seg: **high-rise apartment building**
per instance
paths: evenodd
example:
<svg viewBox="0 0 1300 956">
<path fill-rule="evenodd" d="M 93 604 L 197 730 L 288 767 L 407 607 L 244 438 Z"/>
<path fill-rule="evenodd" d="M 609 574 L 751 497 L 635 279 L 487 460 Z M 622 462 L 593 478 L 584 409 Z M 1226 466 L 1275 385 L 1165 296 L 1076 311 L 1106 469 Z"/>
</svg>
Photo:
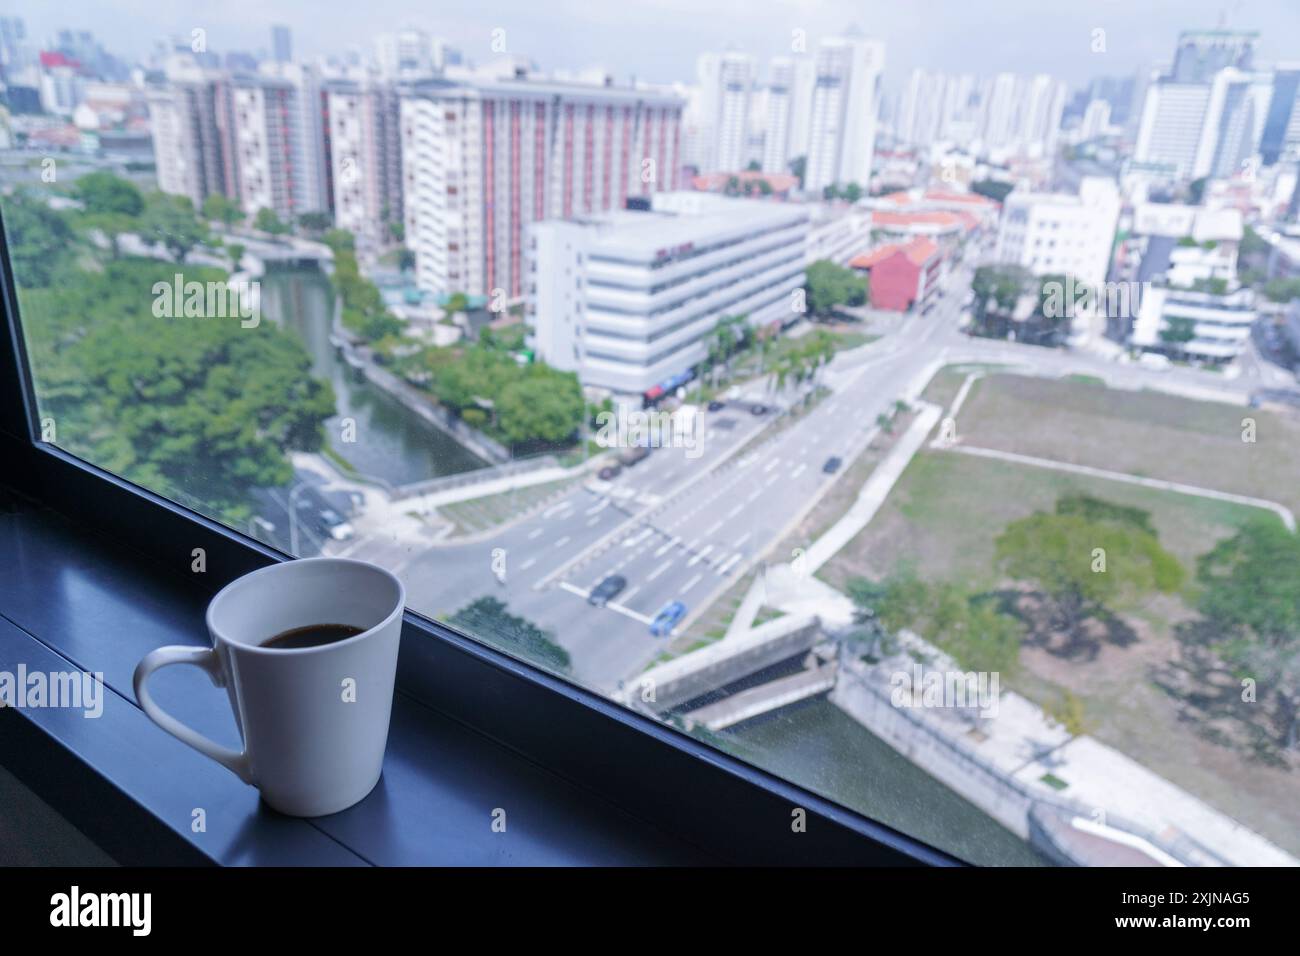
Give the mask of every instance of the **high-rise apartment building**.
<svg viewBox="0 0 1300 956">
<path fill-rule="evenodd" d="M 816 54 L 814 87 L 811 105 L 809 144 L 804 188 L 817 191 L 834 184 L 856 183 L 865 188 L 870 179 L 879 107 L 881 75 L 884 67 L 884 46 L 882 42 L 857 36 L 822 38 Z"/>
<path fill-rule="evenodd" d="M 238 170 L 232 139 L 234 121 L 231 110 L 231 89 L 229 80 L 224 74 L 203 70 L 192 64 L 178 63 L 169 64 L 167 84 L 147 90 L 146 99 L 156 162 L 158 186 L 161 192 L 188 197 L 197 209 L 209 195 L 216 193 L 235 197 L 239 190 Z"/>
<path fill-rule="evenodd" d="M 329 174 L 333 214 L 337 227 L 352 232 L 359 247 L 373 249 L 388 243 L 392 239 L 391 225 L 403 223 L 400 98 L 396 87 L 370 74 L 356 79 L 337 79 L 328 81 L 322 94 L 326 112 Z"/>
<path fill-rule="evenodd" d="M 748 154 L 752 89 L 755 82 L 755 62 L 752 56 L 737 52 L 707 53 L 699 57 L 697 70 L 701 93 L 702 145 L 701 172 L 735 172 L 745 168 Z"/>
<path fill-rule="evenodd" d="M 629 197 L 645 197 L 675 187 L 681 152 L 680 127 L 683 100 L 654 90 L 558 83 L 521 78 L 496 80 L 430 80 L 407 87 L 401 101 L 403 200 L 407 246 L 415 252 L 417 282 L 422 289 L 437 293 L 503 294 L 512 300 L 522 296 L 525 283 L 523 261 L 525 229 L 529 223 L 545 219 L 570 219 L 624 208 Z"/>
<path fill-rule="evenodd" d="M 807 156 L 812 93 L 815 74 L 813 60 L 807 57 L 776 57 L 771 60 L 767 91 L 764 147 L 761 163 L 762 171 L 772 173 L 787 172 L 793 159 Z"/>
<path fill-rule="evenodd" d="M 271 29 L 272 37 L 272 51 L 274 60 L 278 63 L 289 63 L 292 59 L 292 45 L 290 28 L 285 25 L 273 25 Z"/>
<path fill-rule="evenodd" d="M 235 76 L 231 82 L 231 110 L 233 118 L 233 145 L 238 171 L 238 196 L 244 212 L 252 218 L 263 208 L 272 210 L 282 221 L 291 222 L 303 213 L 329 211 L 330 199 L 319 78 L 312 68 L 291 64 L 279 64 L 262 74 Z"/>
</svg>

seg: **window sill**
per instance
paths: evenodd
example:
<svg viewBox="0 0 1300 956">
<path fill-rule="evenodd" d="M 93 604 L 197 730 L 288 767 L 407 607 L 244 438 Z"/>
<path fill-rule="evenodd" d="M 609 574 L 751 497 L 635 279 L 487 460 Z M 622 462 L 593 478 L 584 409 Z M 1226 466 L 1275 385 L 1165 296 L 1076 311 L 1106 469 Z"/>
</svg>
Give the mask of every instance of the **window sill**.
<svg viewBox="0 0 1300 956">
<path fill-rule="evenodd" d="M 121 863 L 214 863 L 226 865 L 563 865 L 692 864 L 718 861 L 524 758 L 516 752 L 399 692 L 395 700 L 384 774 L 375 790 L 358 805 L 333 816 L 305 821 L 283 816 L 262 805 L 255 790 L 153 725 L 137 707 L 130 687 L 134 664 L 151 648 L 165 644 L 206 644 L 205 594 L 45 511 L 0 516 L 0 649 L 0 670 L 103 672 L 103 716 L 87 719 L 78 709 L 0 709 L 0 753 L 14 774 Z M 161 705 L 226 744 L 238 743 L 226 698 L 194 669 L 173 668 L 154 677 Z M 493 832 L 493 811 L 505 810 L 506 832 Z M 195 828 L 195 810 L 203 810 L 204 828 Z"/>
</svg>

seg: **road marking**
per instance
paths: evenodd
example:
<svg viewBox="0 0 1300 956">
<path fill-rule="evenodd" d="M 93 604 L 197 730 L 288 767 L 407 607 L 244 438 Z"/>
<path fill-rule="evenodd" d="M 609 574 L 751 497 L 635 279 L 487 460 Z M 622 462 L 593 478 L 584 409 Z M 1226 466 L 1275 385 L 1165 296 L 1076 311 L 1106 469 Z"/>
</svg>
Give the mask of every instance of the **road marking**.
<svg viewBox="0 0 1300 956">
<path fill-rule="evenodd" d="M 560 548 L 567 544 L 572 539 L 568 536 L 564 536 L 556 541 L 554 545 L 555 548 Z"/>
<path fill-rule="evenodd" d="M 625 591 L 621 595 L 623 602 L 629 601 L 632 597 L 634 595 L 641 590 L 642 585 L 638 584 Z"/>
<path fill-rule="evenodd" d="M 742 559 L 742 555 L 738 552 L 721 565 L 716 568 L 717 573 L 724 577 L 733 565 Z"/>
<path fill-rule="evenodd" d="M 683 595 L 691 590 L 702 578 L 702 573 L 698 573 L 684 586 L 681 592 Z"/>
<path fill-rule="evenodd" d="M 736 517 L 744 509 L 744 505 L 740 504 L 733 508 L 726 516 L 728 519 Z"/>
<path fill-rule="evenodd" d="M 792 479 L 796 478 L 805 471 L 807 467 L 807 463 L 801 463 L 791 474 Z"/>
<path fill-rule="evenodd" d="M 585 599 L 589 597 L 591 591 L 579 587 L 567 581 L 562 581 L 558 583 L 560 587 L 572 593 L 579 595 Z"/>
<path fill-rule="evenodd" d="M 733 545 L 738 548 L 748 540 L 751 536 L 753 532 L 747 532 L 733 543 Z"/>
<path fill-rule="evenodd" d="M 713 546 L 709 545 L 695 555 L 687 562 L 687 566 L 691 567 L 698 563 L 710 552 L 713 550 Z"/>
<path fill-rule="evenodd" d="M 655 580 L 656 578 L 660 576 L 673 565 L 674 559 L 670 559 L 666 561 L 646 577 L 647 582 Z"/>
<path fill-rule="evenodd" d="M 570 501 L 565 501 L 545 511 L 542 516 L 544 519 L 548 519 L 558 514 L 562 511 L 572 508 L 574 504 Z"/>
<path fill-rule="evenodd" d="M 624 547 L 629 548 L 633 547 L 640 543 L 647 537 L 654 533 L 650 527 L 644 527 L 641 532 L 629 538 L 625 539 L 622 543 Z"/>
<path fill-rule="evenodd" d="M 723 520 L 719 520 L 705 532 L 706 536 L 711 535 L 721 528 L 724 522 Z"/>
<path fill-rule="evenodd" d="M 610 506 L 610 498 L 603 498 L 598 504 L 584 511 L 588 515 L 593 515 L 597 514 Z"/>
<path fill-rule="evenodd" d="M 770 486 L 780 479 L 780 475 L 772 475 L 765 484 L 766 487 L 770 487 Z"/>
<path fill-rule="evenodd" d="M 653 623 L 653 618 L 634 611 L 621 604 L 609 603 L 605 605 L 609 609 L 638 621 L 645 625 L 649 625 Z"/>
<path fill-rule="evenodd" d="M 528 534 L 527 538 L 531 540 L 535 539 L 543 533 L 544 529 L 539 527 L 534 530 Z"/>
<path fill-rule="evenodd" d="M 654 557 L 660 557 L 672 549 L 679 539 L 673 536 L 669 541 L 654 552 Z"/>
<path fill-rule="evenodd" d="M 592 527 L 599 523 L 600 519 L 599 516 L 592 516 L 586 523 L 586 527 Z"/>
<path fill-rule="evenodd" d="M 747 503 L 753 503 L 759 496 L 761 492 L 761 489 L 753 492 L 747 499 Z"/>
<path fill-rule="evenodd" d="M 533 566 L 536 562 L 536 557 L 532 557 L 523 562 L 520 566 L 520 570 L 523 571 L 528 569 Z"/>
<path fill-rule="evenodd" d="M 765 473 L 770 471 L 777 466 L 780 462 L 780 457 L 774 457 L 768 464 L 764 466 L 763 470 Z"/>
</svg>

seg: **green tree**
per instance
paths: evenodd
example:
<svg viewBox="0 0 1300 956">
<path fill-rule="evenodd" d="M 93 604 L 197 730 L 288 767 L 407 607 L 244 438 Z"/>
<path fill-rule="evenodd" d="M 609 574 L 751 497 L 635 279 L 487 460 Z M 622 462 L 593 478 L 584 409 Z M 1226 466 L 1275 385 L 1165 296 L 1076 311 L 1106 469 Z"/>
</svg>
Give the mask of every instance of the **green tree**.
<svg viewBox="0 0 1300 956">
<path fill-rule="evenodd" d="M 843 197 L 851 203 L 855 203 L 862 198 L 863 192 L 862 188 L 857 182 L 850 182 L 845 187 L 842 193 Z"/>
<path fill-rule="evenodd" d="M 874 622 L 884 633 L 895 634 L 904 629 L 910 630 L 951 656 L 961 667 L 982 672 L 1012 674 L 1017 668 L 1024 627 L 1018 619 L 999 610 L 995 599 L 975 592 L 965 585 L 952 582 L 925 582 L 909 569 L 899 569 L 879 583 L 859 578 L 848 582 L 847 590 L 855 605 L 859 622 Z"/>
<path fill-rule="evenodd" d="M 798 178 L 799 188 L 803 190 L 806 171 L 806 156 L 800 156 L 792 159 L 788 165 L 789 171 Z"/>
<path fill-rule="evenodd" d="M 1014 188 L 1014 184 L 1000 181 L 984 179 L 971 183 L 971 191 L 977 194 L 1001 203 Z"/>
<path fill-rule="evenodd" d="M 140 234 L 146 241 L 163 243 L 175 263 L 182 263 L 193 248 L 209 240 L 210 235 L 206 225 L 195 214 L 192 202 L 188 197 L 158 193 L 149 197 L 140 224 Z"/>
<path fill-rule="evenodd" d="M 1201 591 L 1198 608 L 1222 636 L 1216 649 L 1242 679 L 1253 679 L 1262 695 L 1271 696 L 1276 703 L 1281 726 L 1280 741 L 1285 748 L 1295 748 L 1300 739 L 1300 536 L 1273 520 L 1260 519 L 1247 524 L 1198 560 L 1197 576 Z"/>
<path fill-rule="evenodd" d="M 226 250 L 233 270 L 238 270 L 246 249 L 244 245 L 240 243 L 230 243 L 226 245 Z"/>
<path fill-rule="evenodd" d="M 50 286 L 60 267 L 66 263 L 65 256 L 73 240 L 73 230 L 63 215 L 51 209 L 41 199 L 17 189 L 4 203 L 4 222 L 9 255 L 20 294 L 23 289 Z"/>
<path fill-rule="evenodd" d="M 258 210 L 254 220 L 254 229 L 276 236 L 287 233 L 289 228 L 272 209 L 265 207 Z"/>
<path fill-rule="evenodd" d="M 569 653 L 555 641 L 554 635 L 524 618 L 509 613 L 506 604 L 491 596 L 479 598 L 455 613 L 448 620 L 449 624 L 510 654 L 514 655 L 552 672 L 567 673 L 571 662 Z"/>
<path fill-rule="evenodd" d="M 542 365 L 530 366 L 527 377 L 509 384 L 502 389 L 496 404 L 499 426 L 505 438 L 513 444 L 537 441 L 556 444 L 570 441 L 581 426 L 583 411 L 582 393 L 576 377 L 569 373 L 561 373 Z"/>
<path fill-rule="evenodd" d="M 114 214 L 134 219 L 144 211 L 145 204 L 143 195 L 133 183 L 107 171 L 96 171 L 80 177 L 74 185 L 74 196 L 81 201 L 86 212 L 91 215 Z"/>
<path fill-rule="evenodd" d="M 332 219 L 328 213 L 317 211 L 301 213 L 298 217 L 298 223 L 303 229 L 312 234 L 321 234 L 332 225 Z"/>
<path fill-rule="evenodd" d="M 59 444 L 95 464 L 230 523 L 247 520 L 249 495 L 254 488 L 286 484 L 292 476 L 288 450 L 317 450 L 322 442 L 322 421 L 334 412 L 334 396 L 328 383 L 312 378 L 310 359 L 296 337 L 267 322 L 245 329 L 237 319 L 164 317 L 154 315 L 154 284 L 172 285 L 174 265 L 150 259 L 127 258 L 107 264 L 102 272 L 81 272 L 78 280 L 46 289 L 27 289 L 22 300 L 25 314 L 35 318 L 27 330 L 40 412 L 57 420 Z M 200 282 L 226 278 L 220 269 L 192 268 L 185 273 Z"/>
<path fill-rule="evenodd" d="M 1012 578 L 1034 584 L 1051 603 L 1051 627 L 1072 634 L 1089 617 L 1117 610 L 1125 602 L 1153 592 L 1172 593 L 1181 588 L 1186 573 L 1176 558 L 1162 547 L 1153 533 L 1128 520 L 1117 520 L 1097 514 L 1090 517 L 1070 507 L 1053 514 L 1039 512 L 1011 523 L 996 540 L 995 551 L 999 566 Z"/>
<path fill-rule="evenodd" d="M 806 300 L 805 305 L 812 316 L 827 317 L 833 314 L 838 305 L 857 306 L 865 302 L 868 294 L 868 282 L 850 269 L 838 265 L 828 260 L 817 260 L 807 267 L 805 280 Z"/>
<path fill-rule="evenodd" d="M 215 193 L 209 195 L 204 199 L 201 210 L 204 218 L 214 221 L 218 221 L 228 228 L 233 226 L 245 218 L 245 214 L 237 202 L 221 194 Z"/>
</svg>

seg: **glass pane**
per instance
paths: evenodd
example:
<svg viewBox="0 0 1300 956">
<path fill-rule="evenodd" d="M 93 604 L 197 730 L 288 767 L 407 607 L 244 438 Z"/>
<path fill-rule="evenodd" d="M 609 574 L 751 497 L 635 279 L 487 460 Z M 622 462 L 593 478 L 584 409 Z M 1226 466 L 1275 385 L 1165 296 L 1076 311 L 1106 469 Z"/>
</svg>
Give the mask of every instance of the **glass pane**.
<svg viewBox="0 0 1300 956">
<path fill-rule="evenodd" d="M 272 0 L 264 24 L 191 25 L 174 4 L 126 13 L 78 5 L 0 18 L 2 211 L 45 440 L 295 555 L 348 555 L 386 565 L 404 578 L 413 608 L 957 855 L 981 863 L 1277 864 L 1300 857 L 1300 803 L 1294 799 L 1300 686 L 1300 407 L 1294 374 L 1300 351 L 1300 71 L 1255 55 L 1289 33 L 1280 14 L 1209 33 L 1139 8 L 1110 10 L 1108 28 L 1067 36 L 1048 10 L 991 18 L 985 6 L 942 1 L 942 18 L 883 12 L 868 36 L 704 2 L 689 37 L 658 3 L 623 5 L 618 22 L 497 5 L 467 9 L 443 26 L 416 5 L 391 18 L 338 2 L 309 17 Z"/>
</svg>

